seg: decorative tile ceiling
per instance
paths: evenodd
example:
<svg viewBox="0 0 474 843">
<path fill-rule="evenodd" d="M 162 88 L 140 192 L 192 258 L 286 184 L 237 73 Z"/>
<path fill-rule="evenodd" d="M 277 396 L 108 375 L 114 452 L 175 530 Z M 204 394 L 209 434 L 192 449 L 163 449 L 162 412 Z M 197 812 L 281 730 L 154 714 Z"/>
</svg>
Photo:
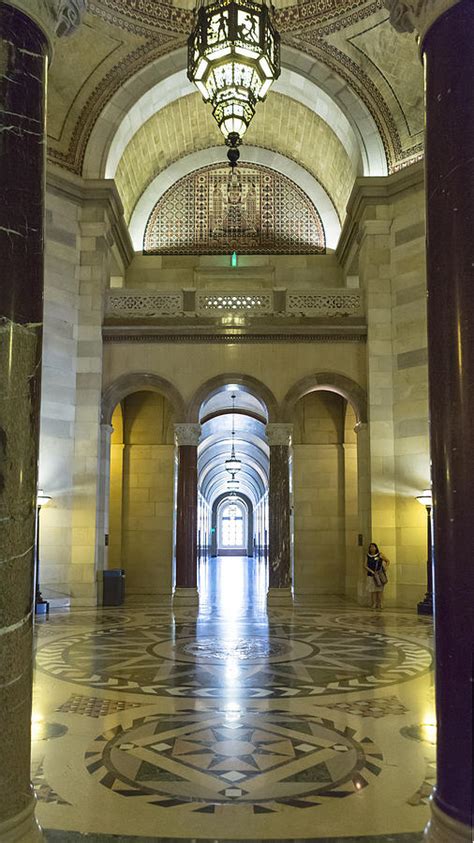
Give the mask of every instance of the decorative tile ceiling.
<svg viewBox="0 0 474 843">
<path fill-rule="evenodd" d="M 257 165 L 239 166 L 232 177 L 228 165 L 223 164 L 202 169 L 182 178 L 166 192 L 156 205 L 150 217 L 145 234 L 144 250 L 145 254 L 228 254 L 235 250 L 244 254 L 294 254 L 323 252 L 325 244 L 324 233 L 320 218 L 314 206 L 297 185 L 281 174 Z"/>
</svg>

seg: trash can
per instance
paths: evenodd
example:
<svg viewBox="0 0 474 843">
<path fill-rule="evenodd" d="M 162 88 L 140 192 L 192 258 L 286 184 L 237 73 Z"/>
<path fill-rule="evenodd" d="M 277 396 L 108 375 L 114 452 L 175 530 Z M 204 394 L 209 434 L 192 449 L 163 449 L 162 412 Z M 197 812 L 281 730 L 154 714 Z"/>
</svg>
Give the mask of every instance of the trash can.
<svg viewBox="0 0 474 843">
<path fill-rule="evenodd" d="M 118 606 L 123 604 L 125 593 L 125 571 L 122 569 L 103 570 L 103 606 Z"/>
</svg>

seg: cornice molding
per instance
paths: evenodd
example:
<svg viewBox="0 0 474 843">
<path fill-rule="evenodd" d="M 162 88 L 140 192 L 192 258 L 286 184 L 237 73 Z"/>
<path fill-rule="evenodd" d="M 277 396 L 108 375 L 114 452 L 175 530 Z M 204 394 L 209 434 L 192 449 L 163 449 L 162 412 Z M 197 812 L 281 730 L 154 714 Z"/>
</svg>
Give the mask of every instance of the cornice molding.
<svg viewBox="0 0 474 843">
<path fill-rule="evenodd" d="M 461 0 L 384 0 L 384 4 L 390 13 L 390 22 L 396 31 L 402 33 L 410 33 L 415 32 L 422 46 L 425 37 L 431 27 L 444 13 L 457 4 Z"/>
<path fill-rule="evenodd" d="M 90 204 L 103 208 L 108 218 L 113 239 L 120 253 L 121 258 L 126 268 L 130 264 L 135 254 L 130 236 L 123 212 L 123 206 L 114 179 L 87 180 L 54 165 L 48 165 L 46 180 L 47 191 L 67 199 L 83 207 Z"/>
<path fill-rule="evenodd" d="M 364 217 L 370 213 L 370 209 L 378 205 L 389 205 L 404 192 L 413 189 L 424 189 L 424 162 L 421 160 L 386 177 L 359 177 L 354 184 L 347 206 L 347 214 L 336 251 L 337 256 L 342 266 L 346 265 L 359 236 L 360 224 Z"/>
<path fill-rule="evenodd" d="M 87 0 L 7 0 L 8 4 L 22 12 L 25 16 L 31 19 L 43 32 L 47 38 L 51 49 L 56 38 L 72 36 L 81 24 L 87 9 Z"/>
</svg>

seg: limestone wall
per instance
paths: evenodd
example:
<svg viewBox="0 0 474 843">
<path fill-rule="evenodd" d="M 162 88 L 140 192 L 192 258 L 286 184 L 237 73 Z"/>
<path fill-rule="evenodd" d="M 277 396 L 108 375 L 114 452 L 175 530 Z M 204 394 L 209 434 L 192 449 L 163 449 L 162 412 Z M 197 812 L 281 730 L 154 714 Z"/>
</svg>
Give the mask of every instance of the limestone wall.
<svg viewBox="0 0 474 843">
<path fill-rule="evenodd" d="M 426 587 L 426 513 L 414 498 L 430 484 L 429 454 L 424 217 L 425 201 L 421 167 L 416 165 L 408 172 L 399 173 L 377 186 L 379 196 L 366 179 L 362 180 L 352 201 L 358 229 L 357 259 L 360 283 L 365 292 L 368 330 L 367 345 L 367 376 L 369 404 L 371 539 L 377 542 L 392 562 L 386 596 L 389 603 L 412 607 L 422 598 Z"/>
<path fill-rule="evenodd" d="M 296 594 L 345 594 L 346 533 L 345 510 L 345 472 L 344 427 L 345 401 L 338 395 L 328 392 L 314 392 L 301 399 L 296 406 L 294 417 L 293 448 L 294 539 L 294 585 Z M 349 481 L 353 487 L 355 477 L 351 476 Z"/>
<path fill-rule="evenodd" d="M 46 199 L 46 238 L 41 423 L 39 487 L 53 500 L 42 508 L 40 526 L 41 585 L 46 595 L 56 597 L 69 595 L 72 547 L 72 521 L 74 434 L 76 408 L 78 279 L 76 267 L 79 260 L 79 209 L 77 203 L 48 191 Z"/>
<path fill-rule="evenodd" d="M 173 419 L 169 403 L 157 393 L 138 392 L 129 396 L 122 402 L 124 423 L 123 474 L 121 479 L 117 473 L 111 477 L 111 483 L 122 483 L 121 565 L 126 571 L 126 590 L 128 597 L 140 595 L 147 596 L 171 593 L 173 537 L 174 445 L 173 440 Z M 121 491 L 111 484 L 111 498 L 117 499 Z M 111 534 L 112 547 L 119 541 Z M 116 519 L 112 526 L 117 532 L 118 526 Z"/>
<path fill-rule="evenodd" d="M 414 606 L 424 595 L 426 588 L 426 542 L 427 536 L 426 511 L 414 498 L 430 485 L 427 349 L 426 318 L 425 209 L 424 192 L 420 184 L 394 203 L 394 216 L 391 233 L 392 320 L 393 328 L 393 412 L 394 434 L 394 466 L 396 497 L 396 537 L 398 574 L 397 603 L 401 605 Z"/>
</svg>

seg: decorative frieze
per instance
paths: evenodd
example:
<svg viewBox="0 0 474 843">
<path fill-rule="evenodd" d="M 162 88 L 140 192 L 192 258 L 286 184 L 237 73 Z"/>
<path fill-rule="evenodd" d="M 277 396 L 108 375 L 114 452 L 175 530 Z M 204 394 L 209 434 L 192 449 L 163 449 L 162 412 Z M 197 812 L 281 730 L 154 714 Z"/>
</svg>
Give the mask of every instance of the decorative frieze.
<svg viewBox="0 0 474 843">
<path fill-rule="evenodd" d="M 57 37 L 66 37 L 74 34 L 80 25 L 87 9 L 87 0 L 8 0 L 8 4 L 18 9 L 37 24 L 42 30 L 50 41 Z"/>
<path fill-rule="evenodd" d="M 436 21 L 443 14 L 459 2 L 459 0 L 384 0 L 384 4 L 390 13 L 390 22 L 397 32 L 406 33 L 415 32 L 422 42 L 429 29 Z"/>
</svg>

